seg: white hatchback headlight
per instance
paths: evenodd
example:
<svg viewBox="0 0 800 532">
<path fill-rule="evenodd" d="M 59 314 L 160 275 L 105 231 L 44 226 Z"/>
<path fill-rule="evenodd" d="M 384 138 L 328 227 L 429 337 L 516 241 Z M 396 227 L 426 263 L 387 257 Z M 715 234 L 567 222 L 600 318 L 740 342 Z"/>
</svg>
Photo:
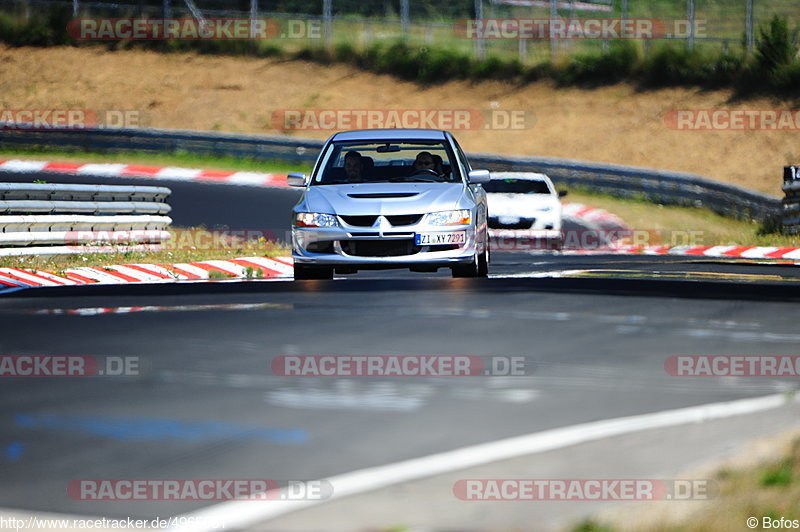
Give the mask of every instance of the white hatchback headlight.
<svg viewBox="0 0 800 532">
<path fill-rule="evenodd" d="M 427 215 L 427 222 L 432 225 L 469 225 L 471 222 L 471 211 L 467 209 L 463 209 L 459 210 L 455 210 L 435 212 Z"/>
<path fill-rule="evenodd" d="M 298 227 L 318 227 L 322 228 L 329 227 L 338 227 L 338 221 L 334 215 L 318 213 L 297 213 L 295 217 L 295 225 Z"/>
</svg>

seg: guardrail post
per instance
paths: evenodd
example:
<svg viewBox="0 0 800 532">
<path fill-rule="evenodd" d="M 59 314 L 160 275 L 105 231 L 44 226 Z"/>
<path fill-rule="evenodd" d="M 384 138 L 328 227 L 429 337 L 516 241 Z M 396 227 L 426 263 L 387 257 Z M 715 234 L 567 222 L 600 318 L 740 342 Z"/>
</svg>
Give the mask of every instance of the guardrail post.
<svg viewBox="0 0 800 532">
<path fill-rule="evenodd" d="M 782 188 L 784 192 L 785 196 L 782 202 L 783 206 L 782 221 L 783 233 L 796 234 L 800 233 L 800 166 L 785 166 L 783 177 L 784 184 Z"/>
</svg>

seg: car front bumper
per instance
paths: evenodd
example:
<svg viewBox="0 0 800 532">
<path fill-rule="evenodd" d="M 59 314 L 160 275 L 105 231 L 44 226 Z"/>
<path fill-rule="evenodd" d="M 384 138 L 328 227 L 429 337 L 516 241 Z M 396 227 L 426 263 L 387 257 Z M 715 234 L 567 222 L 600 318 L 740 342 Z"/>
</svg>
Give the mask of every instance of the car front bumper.
<svg viewBox="0 0 800 532">
<path fill-rule="evenodd" d="M 354 266 L 364 268 L 399 268 L 417 265 L 440 266 L 469 262 L 474 259 L 477 249 L 476 228 L 470 225 L 403 228 L 384 232 L 362 228 L 357 231 L 339 227 L 333 228 L 292 228 L 292 255 L 295 263 L 311 265 Z M 455 233 L 465 231 L 465 242 L 461 244 L 425 245 L 419 246 L 413 243 L 415 234 L 423 232 Z"/>
</svg>

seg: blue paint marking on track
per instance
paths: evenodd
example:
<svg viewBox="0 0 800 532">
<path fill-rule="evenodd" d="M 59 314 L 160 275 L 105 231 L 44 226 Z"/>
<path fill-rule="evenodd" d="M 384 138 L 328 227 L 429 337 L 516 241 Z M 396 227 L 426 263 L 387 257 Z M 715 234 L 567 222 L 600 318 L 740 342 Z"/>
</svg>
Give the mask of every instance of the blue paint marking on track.
<svg viewBox="0 0 800 532">
<path fill-rule="evenodd" d="M 4 454 L 7 459 L 13 461 L 19 461 L 24 453 L 24 445 L 20 442 L 15 441 L 6 446 L 4 450 Z"/>
<path fill-rule="evenodd" d="M 55 414 L 15 414 L 15 422 L 18 427 L 28 429 L 39 429 L 62 430 L 84 433 L 117 440 L 154 441 L 176 441 L 199 442 L 219 440 L 258 440 L 281 445 L 302 444 L 307 443 L 309 439 L 308 430 L 296 428 L 271 428 L 240 424 L 224 421 L 186 421 L 164 418 L 98 416 L 59 415 Z"/>
</svg>

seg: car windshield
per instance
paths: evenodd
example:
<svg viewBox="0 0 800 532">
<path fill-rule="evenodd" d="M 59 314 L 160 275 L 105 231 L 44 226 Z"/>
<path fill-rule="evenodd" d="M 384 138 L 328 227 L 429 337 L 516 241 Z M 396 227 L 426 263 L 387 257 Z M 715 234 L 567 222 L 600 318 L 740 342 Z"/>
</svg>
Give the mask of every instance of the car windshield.
<svg viewBox="0 0 800 532">
<path fill-rule="evenodd" d="M 312 185 L 400 182 L 461 182 L 461 176 L 451 150 L 444 141 L 410 141 L 386 140 L 378 142 L 340 142 L 331 144 L 324 154 L 320 168 L 312 181 Z"/>
<path fill-rule="evenodd" d="M 546 182 L 537 180 L 501 179 L 503 180 L 494 180 L 482 186 L 487 193 L 535 194 L 550 194 L 551 192 Z"/>
</svg>

